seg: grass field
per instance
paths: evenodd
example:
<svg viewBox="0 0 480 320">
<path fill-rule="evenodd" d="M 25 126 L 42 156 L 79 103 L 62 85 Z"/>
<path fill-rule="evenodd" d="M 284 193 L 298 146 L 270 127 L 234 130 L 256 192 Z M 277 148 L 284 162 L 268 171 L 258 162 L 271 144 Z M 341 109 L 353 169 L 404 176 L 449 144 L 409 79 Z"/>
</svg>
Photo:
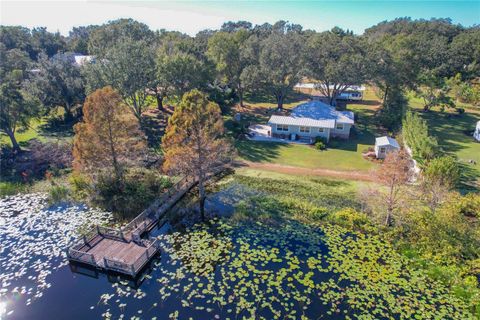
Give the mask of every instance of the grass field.
<svg viewBox="0 0 480 320">
<path fill-rule="evenodd" d="M 462 164 L 462 173 L 464 181 L 477 181 L 477 184 L 480 183 L 480 143 L 475 141 L 471 135 L 475 127 L 476 122 L 480 120 L 480 112 L 470 106 L 461 106 L 466 108 L 465 114 L 459 115 L 453 112 L 440 112 L 434 109 L 426 113 L 421 111 L 423 106 L 421 100 L 413 96 L 409 96 L 409 102 L 412 109 L 416 111 L 426 120 L 429 125 L 430 130 L 430 134 L 436 137 L 442 150 L 449 154 L 455 155 Z M 476 164 L 470 163 L 470 160 L 476 161 Z"/>
</svg>

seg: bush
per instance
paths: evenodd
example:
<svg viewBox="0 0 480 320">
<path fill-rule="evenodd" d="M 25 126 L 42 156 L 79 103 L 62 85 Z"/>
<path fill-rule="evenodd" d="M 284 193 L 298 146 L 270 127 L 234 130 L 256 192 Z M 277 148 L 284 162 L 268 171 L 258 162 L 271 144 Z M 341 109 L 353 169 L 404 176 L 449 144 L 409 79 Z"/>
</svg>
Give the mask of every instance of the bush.
<svg viewBox="0 0 480 320">
<path fill-rule="evenodd" d="M 458 183 L 460 179 L 461 174 L 459 165 L 455 158 L 449 156 L 445 156 L 432 159 L 428 164 L 424 171 L 424 175 L 427 183 L 431 185 L 436 183 L 449 189 L 454 188 Z"/>
<path fill-rule="evenodd" d="M 359 212 L 351 208 L 347 208 L 342 210 L 335 212 L 329 215 L 327 219 L 330 223 L 336 224 L 351 230 L 366 230 L 370 229 L 371 225 L 370 221 L 366 214 Z"/>
<path fill-rule="evenodd" d="M 70 196 L 70 192 L 68 188 L 62 185 L 53 185 L 50 189 L 49 191 L 48 200 L 50 204 L 55 204 L 60 202 L 69 200 Z"/>
<path fill-rule="evenodd" d="M 92 186 L 90 182 L 87 177 L 77 173 L 74 173 L 70 176 L 69 181 L 73 195 L 76 199 L 82 199 L 87 200 L 92 190 Z"/>
<path fill-rule="evenodd" d="M 100 175 L 94 186 L 96 192 L 93 202 L 106 210 L 119 214 L 121 219 L 129 219 L 137 215 L 151 204 L 164 190 L 172 185 L 171 181 L 166 177 L 159 175 L 156 171 L 145 169 L 132 169 L 126 173 L 123 182 L 119 183 L 111 176 L 106 174 Z"/>
<path fill-rule="evenodd" d="M 326 148 L 325 142 L 324 144 L 322 141 L 318 141 L 317 143 L 316 141 L 314 145 L 317 150 L 325 150 Z"/>
<path fill-rule="evenodd" d="M 26 188 L 26 185 L 20 183 L 8 182 L 0 182 L 0 197 L 8 196 L 10 195 L 14 195 L 18 193 L 24 192 Z"/>
</svg>

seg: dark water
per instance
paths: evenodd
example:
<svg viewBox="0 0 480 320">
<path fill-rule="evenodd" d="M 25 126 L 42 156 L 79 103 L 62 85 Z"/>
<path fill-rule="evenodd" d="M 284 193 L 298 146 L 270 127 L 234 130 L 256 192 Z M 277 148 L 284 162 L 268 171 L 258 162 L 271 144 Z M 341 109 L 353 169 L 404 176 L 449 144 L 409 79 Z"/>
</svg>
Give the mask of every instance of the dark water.
<svg viewBox="0 0 480 320">
<path fill-rule="evenodd" d="M 181 300 L 183 296 L 181 288 L 190 283 L 185 279 L 179 282 L 180 293 L 164 300 L 159 292 L 162 285 L 155 280 L 167 272 L 174 272 L 179 265 L 173 265 L 168 254 L 164 253 L 150 264 L 144 272 L 152 278 L 140 277 L 136 279 L 125 278 L 118 275 L 100 273 L 94 270 L 77 265 L 63 267 L 51 274 L 48 279 L 52 286 L 44 292 L 43 296 L 27 306 L 22 298 L 15 300 L 10 298 L 8 309 L 15 312 L 5 319 L 100 319 L 107 311 L 112 314 L 112 319 L 117 319 L 123 314 L 127 320 L 136 315 L 142 319 L 150 319 L 154 317 L 161 319 L 168 319 L 170 314 L 180 309 L 180 319 L 187 319 L 191 317 L 195 319 L 217 319 L 236 318 L 226 312 L 227 308 L 213 308 L 214 311 L 198 310 L 182 307 Z M 116 282 L 124 291 L 128 287 L 132 291 L 138 288 L 147 295 L 143 298 L 137 299 L 132 296 L 119 298 L 116 294 L 106 305 L 100 302 L 101 294 L 114 294 L 116 289 L 111 286 Z M 321 303 L 310 305 L 307 314 L 312 317 L 322 313 Z M 309 248 L 310 244 L 295 241 L 289 244 L 292 248 L 296 247 Z M 268 264 L 264 268 L 274 270 L 284 266 L 283 264 Z M 168 231 L 164 228 L 153 231 L 153 235 L 161 234 Z M 270 312 L 264 310 L 263 315 L 269 318 L 274 318 Z M 196 305 L 203 305 L 201 300 L 191 301 Z M 259 245 L 269 247 L 268 240 Z M 234 290 L 226 293 L 226 296 L 235 294 Z M 124 302 L 126 307 L 118 307 Z M 326 249 L 319 247 L 319 252 Z M 221 277 L 217 272 L 215 278 Z M 253 276 L 249 280 L 254 281 Z"/>
</svg>

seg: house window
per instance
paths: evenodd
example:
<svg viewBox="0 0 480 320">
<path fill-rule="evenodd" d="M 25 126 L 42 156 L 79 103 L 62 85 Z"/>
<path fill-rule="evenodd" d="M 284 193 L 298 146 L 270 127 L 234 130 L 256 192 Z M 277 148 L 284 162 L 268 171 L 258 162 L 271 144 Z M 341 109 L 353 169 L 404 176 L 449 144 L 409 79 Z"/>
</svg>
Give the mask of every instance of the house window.
<svg viewBox="0 0 480 320">
<path fill-rule="evenodd" d="M 278 124 L 277 125 L 277 131 L 289 131 L 289 129 L 288 125 Z"/>
<path fill-rule="evenodd" d="M 309 127 L 301 126 L 300 127 L 300 132 L 304 133 L 308 133 L 310 132 L 310 128 Z"/>
<path fill-rule="evenodd" d="M 324 128 L 318 128 L 318 132 L 323 133 L 324 132 Z"/>
<path fill-rule="evenodd" d="M 336 124 L 336 130 L 344 130 L 344 124 L 338 123 L 340 124 Z"/>
<path fill-rule="evenodd" d="M 384 147 L 380 147 L 380 153 L 385 153 L 386 152 L 386 148 Z"/>
</svg>

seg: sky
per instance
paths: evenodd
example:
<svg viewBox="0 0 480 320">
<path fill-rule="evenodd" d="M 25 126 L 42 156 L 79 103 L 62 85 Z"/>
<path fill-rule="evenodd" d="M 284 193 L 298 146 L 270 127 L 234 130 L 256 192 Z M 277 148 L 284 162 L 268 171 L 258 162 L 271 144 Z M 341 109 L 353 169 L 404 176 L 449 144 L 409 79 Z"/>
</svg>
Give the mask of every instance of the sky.
<svg viewBox="0 0 480 320">
<path fill-rule="evenodd" d="M 415 19 L 450 18 L 453 22 L 468 26 L 480 23 L 480 1 L 431 1 L 380 0 L 364 1 L 360 0 L 344 1 L 275 1 L 271 0 L 255 1 L 149 1 L 28 1 L 10 1 L 0 0 L 0 25 L 22 25 L 30 28 L 44 25 L 51 32 L 58 31 L 65 35 L 75 26 L 104 23 L 119 18 L 131 18 L 146 23 L 152 30 L 163 29 L 180 31 L 192 35 L 203 29 L 218 29 L 226 21 L 246 20 L 254 24 L 271 23 L 282 20 L 300 24 L 306 29 L 321 31 L 328 30 L 335 26 L 352 30 L 359 35 L 367 28 L 385 20 L 391 20 L 398 17 L 410 17 Z"/>
</svg>

